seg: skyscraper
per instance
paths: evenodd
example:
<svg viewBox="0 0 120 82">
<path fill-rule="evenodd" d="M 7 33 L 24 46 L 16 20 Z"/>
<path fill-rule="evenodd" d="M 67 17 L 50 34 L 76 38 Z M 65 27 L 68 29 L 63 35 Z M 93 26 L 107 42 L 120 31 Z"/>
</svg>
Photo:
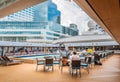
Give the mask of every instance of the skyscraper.
<svg viewBox="0 0 120 82">
<path fill-rule="evenodd" d="M 48 1 L 38 4 L 29 8 L 27 8 L 18 12 L 5 17 L 0 19 L 0 40 L 3 41 L 10 41 L 27 42 L 52 42 L 54 40 L 58 39 L 62 36 L 77 35 L 75 34 L 65 33 L 63 32 L 63 28 L 65 28 L 69 30 L 69 32 L 75 30 L 67 27 L 62 27 L 64 26 L 60 25 L 61 20 L 60 19 L 61 14 L 59 10 L 57 10 L 57 5 L 52 2 L 52 0 L 48 0 Z M 76 31 L 77 33 L 79 32 L 77 31 Z M 76 27 L 75 29 L 77 29 Z"/>
</svg>

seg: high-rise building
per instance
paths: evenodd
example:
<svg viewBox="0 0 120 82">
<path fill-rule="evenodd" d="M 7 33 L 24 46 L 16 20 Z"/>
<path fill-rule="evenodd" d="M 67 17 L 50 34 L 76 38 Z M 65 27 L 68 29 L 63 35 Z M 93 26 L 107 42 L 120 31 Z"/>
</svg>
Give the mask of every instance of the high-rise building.
<svg viewBox="0 0 120 82">
<path fill-rule="evenodd" d="M 61 15 L 61 14 L 59 10 L 57 10 L 57 5 L 52 2 L 52 0 L 48 0 L 48 1 L 38 4 L 29 8 L 27 8 L 16 13 L 10 15 L 3 18 L 0 18 L 0 41 L 7 41 L 30 42 L 52 42 L 54 40 L 58 39 L 62 36 L 73 36 L 78 34 L 79 33 L 78 30 L 74 30 L 78 28 L 75 28 L 67 27 L 60 25 L 61 19 L 60 21 Z M 66 29 L 69 31 L 64 32 L 63 28 L 64 29 Z"/>
</svg>

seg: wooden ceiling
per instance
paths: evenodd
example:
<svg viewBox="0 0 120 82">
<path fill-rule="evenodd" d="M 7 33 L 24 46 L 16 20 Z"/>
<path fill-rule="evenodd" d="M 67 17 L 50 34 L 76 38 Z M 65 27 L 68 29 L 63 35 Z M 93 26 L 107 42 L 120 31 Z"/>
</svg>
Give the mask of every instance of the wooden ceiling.
<svg viewBox="0 0 120 82">
<path fill-rule="evenodd" d="M 114 39 L 120 44 L 120 0 L 74 0 L 88 15 L 92 18 L 104 29 L 110 34 L 113 38 Z"/>
<path fill-rule="evenodd" d="M 32 6 L 36 4 L 40 3 L 44 1 L 47 1 L 45 0 L 18 0 L 17 2 L 5 7 L 5 8 L 0 9 L 0 18 L 4 17 L 10 14 L 12 14 L 16 12 L 24 9 Z"/>
</svg>

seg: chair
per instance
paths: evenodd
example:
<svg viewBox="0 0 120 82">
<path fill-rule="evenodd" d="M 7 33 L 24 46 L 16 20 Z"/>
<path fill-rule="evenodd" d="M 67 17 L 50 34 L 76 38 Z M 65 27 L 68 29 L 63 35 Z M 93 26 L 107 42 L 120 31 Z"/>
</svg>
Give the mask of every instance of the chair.
<svg viewBox="0 0 120 82">
<path fill-rule="evenodd" d="M 69 66 L 67 65 L 68 63 L 68 57 L 64 56 L 60 59 L 60 61 L 61 73 L 63 70 L 63 66 Z"/>
<path fill-rule="evenodd" d="M 19 64 L 23 62 L 24 61 L 18 60 L 13 60 L 9 59 L 6 55 L 2 56 L 1 57 L 2 63 L 1 61 L 2 65 L 6 65 L 6 66 L 10 65 Z"/>
<path fill-rule="evenodd" d="M 55 58 L 54 62 L 52 63 L 55 65 L 59 65 L 59 70 L 60 68 L 60 63 L 61 65 L 60 61 L 61 62 L 60 58 Z"/>
<path fill-rule="evenodd" d="M 68 57 L 64 56 L 63 55 L 62 61 L 62 65 L 65 66 L 67 65 L 67 61 Z"/>
<path fill-rule="evenodd" d="M 71 71 L 73 76 L 73 71 L 75 68 L 76 72 L 76 76 L 77 74 L 77 70 L 79 70 L 79 74 L 81 77 L 81 68 L 80 70 L 81 65 L 81 61 L 79 60 L 72 60 L 71 67 L 72 70 Z"/>
<path fill-rule="evenodd" d="M 92 59 L 92 56 L 88 57 L 90 56 L 86 57 L 85 58 L 85 63 L 89 65 L 90 68 L 90 65 L 92 69 L 92 63 L 94 63 L 94 59 Z"/>
<path fill-rule="evenodd" d="M 38 69 L 38 65 L 44 65 L 44 61 L 39 61 L 37 57 L 36 59 L 37 63 L 36 68 L 36 72 Z"/>
<path fill-rule="evenodd" d="M 48 67 L 48 71 L 51 66 L 52 68 L 52 72 L 54 68 L 53 65 L 53 58 L 46 58 L 45 61 L 44 68 L 44 72 L 46 69 L 46 65 Z"/>
<path fill-rule="evenodd" d="M 94 54 L 94 61 L 95 65 L 99 65 L 99 63 L 101 59 L 102 55 Z"/>
<path fill-rule="evenodd" d="M 94 55 L 92 55 L 91 60 L 91 68 L 93 64 L 94 68 L 95 66 L 95 62 L 94 64 L 95 60 Z"/>
<path fill-rule="evenodd" d="M 85 63 L 81 63 L 81 67 L 84 68 L 85 67 L 86 68 L 88 73 L 89 73 L 89 65 L 91 61 L 91 57 L 85 57 Z"/>
</svg>

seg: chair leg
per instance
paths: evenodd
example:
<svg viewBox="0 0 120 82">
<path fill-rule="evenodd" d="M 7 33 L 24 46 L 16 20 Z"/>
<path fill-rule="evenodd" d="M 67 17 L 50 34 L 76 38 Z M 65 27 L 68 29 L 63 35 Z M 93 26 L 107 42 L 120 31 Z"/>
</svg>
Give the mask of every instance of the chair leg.
<svg viewBox="0 0 120 82">
<path fill-rule="evenodd" d="M 89 75 L 89 65 L 87 68 L 88 73 Z"/>
<path fill-rule="evenodd" d="M 92 68 L 92 62 L 91 64 L 91 70 Z"/>
<path fill-rule="evenodd" d="M 59 70 L 61 66 L 61 62 L 59 60 Z"/>
<path fill-rule="evenodd" d="M 76 76 L 77 74 L 77 68 L 76 70 Z"/>
<path fill-rule="evenodd" d="M 81 78 L 81 69 L 79 69 L 79 74 Z"/>
<path fill-rule="evenodd" d="M 92 67 L 91 64 L 88 64 L 88 66 L 91 70 Z"/>
<path fill-rule="evenodd" d="M 45 70 L 45 64 L 44 66 L 44 72 Z"/>
<path fill-rule="evenodd" d="M 38 65 L 36 65 L 36 72 L 38 68 Z"/>
<path fill-rule="evenodd" d="M 91 70 L 92 68 L 92 64 L 90 62 L 89 66 Z"/>
<path fill-rule="evenodd" d="M 52 65 L 52 70 L 53 72 L 54 68 Z"/>
<path fill-rule="evenodd" d="M 59 70 L 60 68 L 60 63 L 59 65 Z"/>
<path fill-rule="evenodd" d="M 63 66 L 61 66 L 61 72 L 63 72 Z"/>
<path fill-rule="evenodd" d="M 69 73 L 71 76 L 72 70 L 72 68 L 69 67 Z"/>
<path fill-rule="evenodd" d="M 73 77 L 73 68 L 71 71 Z"/>
</svg>

